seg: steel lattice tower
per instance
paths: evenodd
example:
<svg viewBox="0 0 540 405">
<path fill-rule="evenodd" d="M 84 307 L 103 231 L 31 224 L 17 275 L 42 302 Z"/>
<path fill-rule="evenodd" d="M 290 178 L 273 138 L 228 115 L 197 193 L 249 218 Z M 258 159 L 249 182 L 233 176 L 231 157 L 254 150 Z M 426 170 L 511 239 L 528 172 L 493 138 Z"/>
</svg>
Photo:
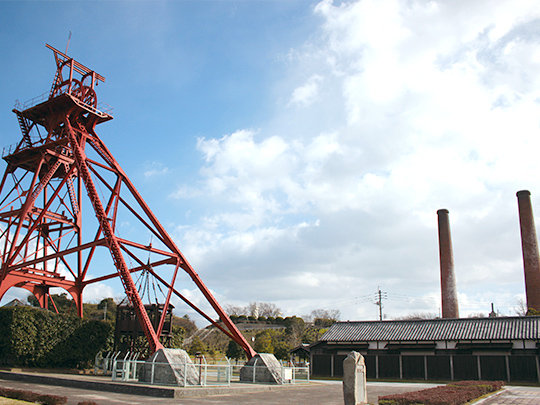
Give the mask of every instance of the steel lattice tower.
<svg viewBox="0 0 540 405">
<path fill-rule="evenodd" d="M 153 352 L 162 347 L 159 338 L 171 296 L 176 295 L 211 323 L 240 345 L 251 359 L 255 353 L 175 244 L 95 131 L 95 126 L 113 119 L 110 108 L 98 105 L 95 87 L 106 79 L 53 47 L 46 45 L 53 51 L 57 68 L 51 91 L 22 105 L 18 104 L 14 110 L 21 128 L 22 138 L 18 144 L 4 149 L 3 158 L 8 164 L 0 184 L 0 299 L 11 286 L 25 288 L 36 296 L 41 306 L 47 308 L 50 287 L 62 287 L 73 297 L 79 317 L 83 314 L 83 290 L 89 285 L 118 277 L 122 283 L 129 301 L 133 306 Z M 145 270 L 153 275 L 165 289 L 165 307 L 158 328 L 152 326 L 134 282 L 131 274 Z M 220 320 L 215 320 L 178 291 L 174 285 L 180 268 L 186 273 L 215 311 Z M 125 236 L 120 235 L 121 221 L 125 221 L 126 215 L 131 226 L 138 229 Z M 104 259 L 109 264 L 110 272 L 104 271 Z"/>
</svg>

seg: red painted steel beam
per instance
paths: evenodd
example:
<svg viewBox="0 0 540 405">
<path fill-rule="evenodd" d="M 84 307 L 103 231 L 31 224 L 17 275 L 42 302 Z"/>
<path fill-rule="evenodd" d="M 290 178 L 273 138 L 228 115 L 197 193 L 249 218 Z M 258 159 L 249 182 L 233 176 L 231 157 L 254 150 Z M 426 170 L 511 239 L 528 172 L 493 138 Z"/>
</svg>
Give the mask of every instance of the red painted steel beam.
<svg viewBox="0 0 540 405">
<path fill-rule="evenodd" d="M 96 134 L 91 134 L 95 136 L 91 144 L 94 146 L 99 145 L 98 148 L 103 158 L 108 162 L 114 165 L 115 169 L 123 177 L 123 181 L 131 193 L 145 213 L 162 238 L 163 243 L 172 251 L 176 253 L 183 263 L 180 265 L 190 276 L 199 289 L 216 312 L 221 320 L 230 332 L 234 340 L 241 345 L 244 349 L 248 358 L 253 357 L 256 353 L 233 323 L 195 271 L 193 269 L 162 226 L 122 169 L 109 151 Z"/>
<path fill-rule="evenodd" d="M 7 226 L 2 234 L 6 241 L 2 251 L 3 266 L 0 281 L 0 297 L 11 286 L 16 285 L 27 289 L 37 296 L 43 306 L 47 305 L 46 295 L 50 286 L 64 287 L 76 302 L 78 313 L 82 317 L 82 291 L 86 285 L 119 277 L 140 321 L 152 351 L 162 347 L 158 339 L 172 295 L 175 294 L 198 313 L 242 346 L 249 358 L 255 353 L 169 236 L 108 149 L 94 131 L 94 126 L 113 117 L 95 111 L 95 93 L 91 93 L 91 105 L 77 98 L 76 88 L 82 95 L 88 92 L 79 84 L 87 77 L 92 77 L 92 84 L 104 78 L 47 44 L 54 53 L 57 71 L 48 100 L 22 111 L 16 111 L 23 137 L 16 151 L 5 159 L 9 163 L 0 185 L 1 194 L 10 172 L 15 184 L 0 203 L 0 220 Z M 130 273 L 146 269 L 161 283 L 168 288 L 163 314 L 156 331 L 150 322 Z M 221 322 L 214 320 L 175 289 L 174 285 L 180 268 L 188 274 L 217 314 Z M 156 237 L 157 247 L 119 237 L 114 229 L 124 210 Z M 98 246 L 107 246 L 117 272 L 85 280 Z M 83 240 L 82 192 L 85 187 L 98 222 L 94 238 L 85 244 Z M 31 128 L 38 125 L 44 126 L 48 134 L 38 142 L 29 141 L 28 134 Z M 171 281 L 167 282 L 152 268 L 163 265 L 175 266 Z M 76 280 L 65 280 L 56 276 L 60 265 L 64 265 Z M 96 185 L 111 192 L 106 203 L 97 195 Z M 143 253 L 161 256 L 150 263 L 144 264 Z M 89 158 L 86 153 L 92 149 L 96 152 L 101 162 Z M 128 268 L 124 257 L 134 259 L 137 267 Z M 48 211 L 53 201 L 58 202 L 56 212 Z M 19 179 L 14 172 L 20 168 L 25 173 Z M 66 66 L 70 77 L 63 77 L 61 71 Z M 48 262 L 53 264 L 53 271 L 47 271 Z M 76 190 L 70 180 L 77 177 Z M 48 182 L 54 178 L 63 180 L 59 183 Z M 38 195 L 43 195 L 43 200 L 34 203 Z M 74 77 L 75 72 L 83 75 L 79 80 Z M 109 174 L 116 177 L 109 183 Z"/>
<path fill-rule="evenodd" d="M 35 259 L 11 265 L 9 270 L 17 270 L 21 268 L 28 267 L 46 261 L 51 260 L 74 253 L 96 246 L 101 245 L 101 246 L 106 245 L 106 239 L 99 239 L 99 240 L 85 244 L 81 245 L 52 254 Z"/>
<path fill-rule="evenodd" d="M 95 212 L 97 218 L 109 247 L 113 260 L 123 282 L 124 286 L 129 302 L 133 305 L 146 337 L 149 343 L 152 353 L 163 347 L 153 327 L 125 262 L 121 253 L 119 243 L 109 222 L 102 205 L 94 185 L 85 161 L 85 155 L 77 140 L 75 133 L 68 119 L 64 121 L 66 127 L 70 143 L 76 158 L 76 163 Z M 80 127 L 81 132 L 84 131 L 84 127 Z"/>
</svg>

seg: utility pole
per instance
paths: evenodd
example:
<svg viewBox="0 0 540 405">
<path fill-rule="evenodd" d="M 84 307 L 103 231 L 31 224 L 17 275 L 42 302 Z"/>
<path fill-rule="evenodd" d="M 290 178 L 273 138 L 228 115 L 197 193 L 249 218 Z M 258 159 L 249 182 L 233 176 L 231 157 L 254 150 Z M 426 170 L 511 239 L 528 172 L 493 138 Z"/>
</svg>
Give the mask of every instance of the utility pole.
<svg viewBox="0 0 540 405">
<path fill-rule="evenodd" d="M 381 291 L 380 287 L 378 287 L 378 299 L 375 303 L 375 305 L 379 306 L 379 320 L 382 321 L 383 319 L 383 314 L 382 310 L 383 308 L 382 301 L 383 299 L 387 299 L 387 293 Z"/>
</svg>

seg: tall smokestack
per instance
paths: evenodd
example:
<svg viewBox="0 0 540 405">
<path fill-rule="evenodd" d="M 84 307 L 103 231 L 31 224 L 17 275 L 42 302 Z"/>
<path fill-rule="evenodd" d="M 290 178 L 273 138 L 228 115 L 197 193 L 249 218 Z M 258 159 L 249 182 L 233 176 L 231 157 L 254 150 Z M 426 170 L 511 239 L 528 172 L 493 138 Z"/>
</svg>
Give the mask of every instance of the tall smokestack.
<svg viewBox="0 0 540 405">
<path fill-rule="evenodd" d="M 449 212 L 447 209 L 441 209 L 437 211 L 438 219 L 439 245 L 440 261 L 441 283 L 442 311 L 442 318 L 459 318 L 458 301 L 455 275 L 451 236 L 448 216 Z"/>
<path fill-rule="evenodd" d="M 539 254 L 536 231 L 529 190 L 522 190 L 517 193 L 520 222 L 520 226 L 522 243 L 522 250 L 524 266 L 526 295 L 527 308 L 531 309 L 540 310 L 540 269 Z"/>
</svg>

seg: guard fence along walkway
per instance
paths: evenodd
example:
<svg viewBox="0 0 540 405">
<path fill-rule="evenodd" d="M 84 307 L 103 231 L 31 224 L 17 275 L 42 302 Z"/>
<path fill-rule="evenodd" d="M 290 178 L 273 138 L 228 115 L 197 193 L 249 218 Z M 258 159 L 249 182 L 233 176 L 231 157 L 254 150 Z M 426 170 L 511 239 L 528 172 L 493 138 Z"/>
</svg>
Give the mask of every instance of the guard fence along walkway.
<svg viewBox="0 0 540 405">
<path fill-rule="evenodd" d="M 240 369 L 249 369 L 245 374 L 249 376 L 248 380 L 242 379 L 241 383 L 258 383 L 258 375 L 268 372 L 266 366 L 256 364 L 252 366 L 233 364 L 230 359 L 224 358 L 216 364 L 208 364 L 204 356 L 197 358 L 195 363 L 168 363 L 145 361 L 138 360 L 138 354 L 128 353 L 123 356 L 118 353 L 108 353 L 104 358 L 100 353 L 96 358 L 94 373 L 111 375 L 112 381 L 139 382 L 143 373 L 145 384 L 166 385 L 173 385 L 187 387 L 228 386 L 235 382 L 240 382 Z M 299 367 L 282 363 L 278 371 L 278 384 L 302 384 L 309 383 L 310 379 L 309 367 Z M 165 383 L 155 376 L 170 372 L 171 368 L 176 375 L 176 382 Z"/>
</svg>

